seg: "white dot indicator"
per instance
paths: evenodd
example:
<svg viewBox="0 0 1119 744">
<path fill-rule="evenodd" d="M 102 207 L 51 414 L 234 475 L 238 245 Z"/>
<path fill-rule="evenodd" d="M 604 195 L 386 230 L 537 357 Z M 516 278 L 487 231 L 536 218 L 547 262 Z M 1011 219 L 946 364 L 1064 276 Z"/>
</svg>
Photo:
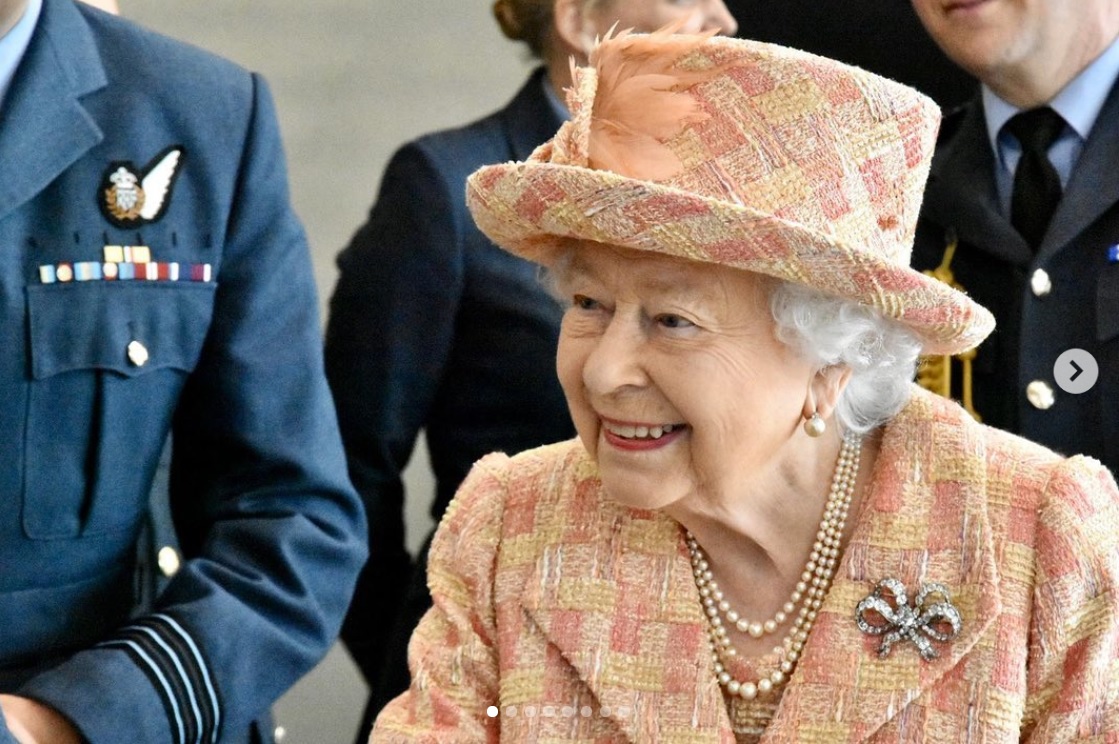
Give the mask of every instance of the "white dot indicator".
<svg viewBox="0 0 1119 744">
<path fill-rule="evenodd" d="M 499 711 L 497 707 L 492 705 L 487 708 L 486 712 L 488 717 L 493 718 L 497 717 Z"/>
</svg>

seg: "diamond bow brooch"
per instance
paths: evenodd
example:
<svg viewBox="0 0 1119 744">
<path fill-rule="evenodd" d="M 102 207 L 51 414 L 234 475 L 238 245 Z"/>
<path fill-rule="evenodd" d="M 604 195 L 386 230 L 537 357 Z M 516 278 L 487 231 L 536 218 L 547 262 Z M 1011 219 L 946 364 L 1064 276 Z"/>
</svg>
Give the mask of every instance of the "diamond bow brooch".
<svg viewBox="0 0 1119 744">
<path fill-rule="evenodd" d="M 856 625 L 866 634 L 884 636 L 878 651 L 879 658 L 886 658 L 895 644 L 904 641 L 910 641 L 916 645 L 923 659 L 929 661 L 937 658 L 939 654 L 930 641 L 949 642 L 957 636 L 962 626 L 961 614 L 952 603 L 948 589 L 944 585 L 932 582 L 921 585 L 913 605 L 909 604 L 905 585 L 897 579 L 886 578 L 879 581 L 873 591 L 858 603 L 855 615 Z"/>
</svg>

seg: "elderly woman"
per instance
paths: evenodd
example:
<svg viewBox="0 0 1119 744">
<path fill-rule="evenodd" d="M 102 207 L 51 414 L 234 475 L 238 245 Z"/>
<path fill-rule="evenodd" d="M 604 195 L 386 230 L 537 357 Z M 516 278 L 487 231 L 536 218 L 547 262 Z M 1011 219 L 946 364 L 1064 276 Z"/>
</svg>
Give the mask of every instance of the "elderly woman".
<svg viewBox="0 0 1119 744">
<path fill-rule="evenodd" d="M 338 261 L 340 277 L 332 299 L 326 342 L 327 372 L 336 401 L 352 479 L 365 502 L 369 516 L 371 557 L 359 583 L 342 635 L 373 691 L 369 708 L 373 713 L 408 686 L 405 644 L 429 602 L 422 554 L 414 577 L 404 538 L 404 469 L 423 430 L 436 481 L 431 513 L 438 520 L 474 461 L 493 450 L 514 453 L 571 436 L 574 432 L 553 368 L 562 307 L 538 284 L 534 265 L 497 249 L 475 227 L 464 202 L 466 176 L 483 164 L 525 158 L 568 118 L 561 91 L 571 83 L 571 57 L 585 62 L 591 43 L 616 23 L 648 32 L 675 21 L 682 31 L 735 33 L 736 23 L 720 0 L 495 0 L 493 13 L 508 38 L 522 42 L 541 63 L 505 108 L 463 127 L 427 135 L 403 146 L 388 164 L 374 208 Z"/>
<path fill-rule="evenodd" d="M 576 76 L 569 98 L 573 119 L 526 161 L 483 168 L 469 179 L 467 201 L 482 230 L 505 249 L 546 266 L 567 305 L 556 365 L 579 438 L 515 456 L 492 455 L 477 463 L 439 526 L 430 556 L 429 582 L 435 601 L 410 643 L 413 684 L 377 720 L 372 741 L 789 742 L 1104 742 L 1119 736 L 1119 494 L 1112 476 L 1093 459 L 1066 457 L 975 422 L 961 407 L 911 384 L 918 353 L 953 353 L 975 346 L 993 329 L 990 314 L 950 287 L 907 268 L 907 259 L 939 118 L 935 104 L 906 87 L 819 57 L 756 42 L 659 34 L 608 38 Z"/>
</svg>

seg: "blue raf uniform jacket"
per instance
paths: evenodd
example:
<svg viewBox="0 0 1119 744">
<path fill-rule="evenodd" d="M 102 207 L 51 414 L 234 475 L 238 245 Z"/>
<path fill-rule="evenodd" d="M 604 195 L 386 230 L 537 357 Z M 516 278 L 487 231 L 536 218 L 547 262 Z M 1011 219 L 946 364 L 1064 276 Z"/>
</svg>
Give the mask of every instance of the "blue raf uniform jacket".
<svg viewBox="0 0 1119 744">
<path fill-rule="evenodd" d="M 364 511 L 350 484 L 322 364 L 317 305 L 304 234 L 289 205 L 284 160 L 271 99 L 262 80 L 222 60 L 68 0 L 44 0 L 40 21 L 0 112 L 0 506 L 0 690 L 39 699 L 65 713 L 92 744 L 243 741 L 253 720 L 322 656 L 337 632 L 366 551 Z M 150 613 L 131 619 L 135 548 L 159 454 L 169 432 L 173 443 L 170 499 L 186 561 Z M 0 724 L 0 743 L 12 740 Z"/>
<path fill-rule="evenodd" d="M 1010 431 L 1068 455 L 1080 453 L 1095 457 L 1114 472 L 1119 470 L 1119 166 L 1119 82 L 1108 95 L 1036 254 L 999 210 L 994 176 L 995 158 L 987 134 L 983 110 L 978 97 L 945 119 L 925 192 L 913 253 L 913 266 L 926 271 L 946 263 L 956 283 L 994 314 L 998 327 L 978 349 L 973 364 L 973 405 L 985 423 Z M 1068 349 L 1082 349 L 1093 355 L 1098 365 L 1098 379 L 1091 389 L 1078 395 L 1064 392 L 1054 379 L 1055 361 Z M 958 365 L 952 375 L 957 382 L 964 376 Z M 957 247 L 950 255 L 946 247 L 955 241 Z"/>
</svg>

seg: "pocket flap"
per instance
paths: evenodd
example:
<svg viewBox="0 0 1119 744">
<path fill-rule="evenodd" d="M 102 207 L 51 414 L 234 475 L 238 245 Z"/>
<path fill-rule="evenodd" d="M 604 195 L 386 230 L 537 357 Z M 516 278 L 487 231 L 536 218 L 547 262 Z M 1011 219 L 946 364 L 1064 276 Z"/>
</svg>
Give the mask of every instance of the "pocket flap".
<svg viewBox="0 0 1119 744">
<path fill-rule="evenodd" d="M 79 369 L 104 369 L 130 377 L 161 368 L 192 369 L 196 363 L 210 323 L 216 284 L 197 282 L 109 282 L 108 281 L 28 286 L 28 301 L 32 375 L 36 380 Z"/>
</svg>

